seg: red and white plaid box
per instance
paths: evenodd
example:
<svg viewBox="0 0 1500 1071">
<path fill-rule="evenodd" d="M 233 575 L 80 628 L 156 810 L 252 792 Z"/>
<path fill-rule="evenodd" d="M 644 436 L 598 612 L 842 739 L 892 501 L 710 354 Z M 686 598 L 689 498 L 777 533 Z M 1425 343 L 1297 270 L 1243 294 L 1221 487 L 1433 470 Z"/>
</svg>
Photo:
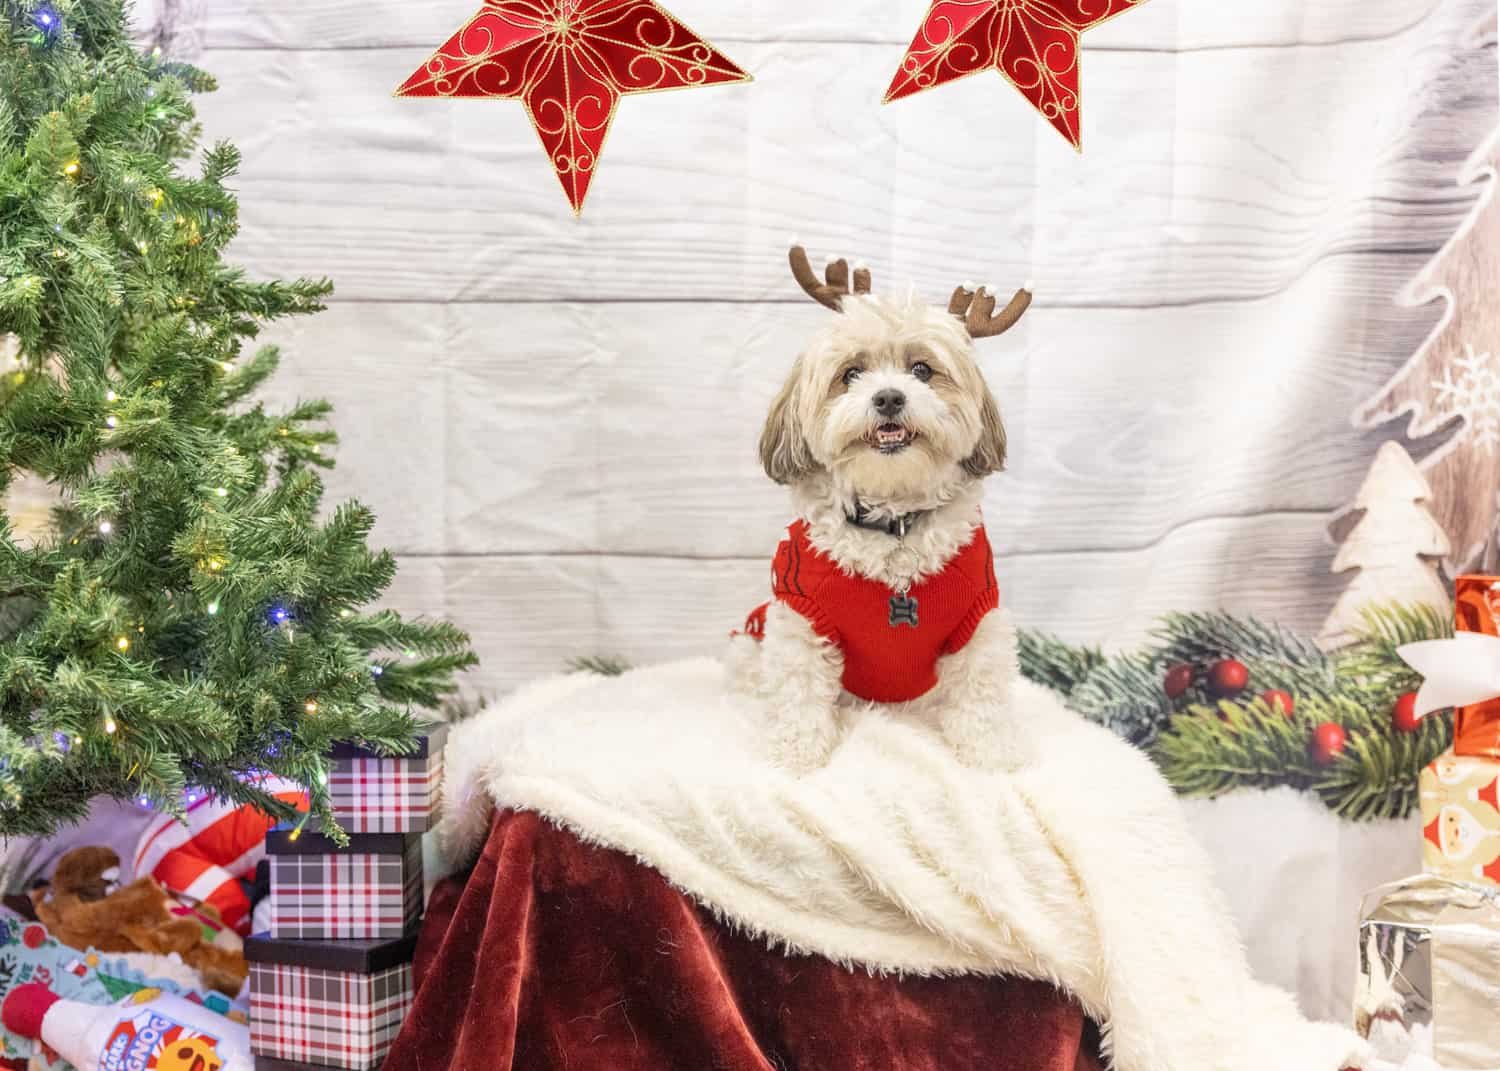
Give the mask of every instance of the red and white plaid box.
<svg viewBox="0 0 1500 1071">
<path fill-rule="evenodd" d="M 277 939 L 354 940 L 399 937 L 414 927 L 421 914 L 423 896 L 421 834 L 371 834 L 351 836 L 348 846 L 342 847 L 320 834 L 280 827 L 267 833 L 266 846 L 270 864 L 270 936 Z"/>
<path fill-rule="evenodd" d="M 393 1042 L 410 1008 L 413 992 L 411 961 L 415 945 L 415 934 L 395 941 L 316 942 L 275 940 L 261 934 L 246 940 L 245 953 L 250 963 L 250 1016 L 251 1050 L 260 1057 L 362 1071 L 377 1068 Z"/>
<path fill-rule="evenodd" d="M 426 730 L 413 751 L 403 756 L 382 756 L 353 744 L 336 744 L 332 752 L 333 764 L 329 772 L 329 788 L 334 813 L 340 825 L 349 833 L 391 833 L 424 832 L 435 826 L 440 804 L 446 726 L 436 726 Z"/>
</svg>

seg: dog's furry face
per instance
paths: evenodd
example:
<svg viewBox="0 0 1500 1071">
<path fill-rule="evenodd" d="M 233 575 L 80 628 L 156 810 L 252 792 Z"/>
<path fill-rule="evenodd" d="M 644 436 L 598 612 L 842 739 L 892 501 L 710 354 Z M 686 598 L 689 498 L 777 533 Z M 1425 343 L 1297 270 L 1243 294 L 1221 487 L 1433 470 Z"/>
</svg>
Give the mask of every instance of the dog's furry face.
<svg viewBox="0 0 1500 1071">
<path fill-rule="evenodd" d="M 850 296 L 798 360 L 773 406 L 760 443 L 766 473 L 778 483 L 795 484 L 826 471 L 837 485 L 867 500 L 894 501 L 925 497 L 938 489 L 979 478 L 1003 468 L 1007 443 L 998 408 L 977 365 L 970 338 L 959 318 L 914 298 Z"/>
</svg>

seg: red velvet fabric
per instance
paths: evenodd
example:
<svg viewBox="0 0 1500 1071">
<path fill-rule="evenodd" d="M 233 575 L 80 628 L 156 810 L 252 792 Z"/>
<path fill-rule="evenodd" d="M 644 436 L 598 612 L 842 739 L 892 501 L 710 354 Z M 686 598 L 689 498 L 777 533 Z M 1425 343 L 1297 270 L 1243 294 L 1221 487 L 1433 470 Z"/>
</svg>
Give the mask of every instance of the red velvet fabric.
<svg viewBox="0 0 1500 1071">
<path fill-rule="evenodd" d="M 1096 1035 L 1076 1005 L 1049 986 L 1017 979 L 873 977 L 816 957 L 784 955 L 724 926 L 646 867 L 618 852 L 592 847 L 530 813 L 497 812 L 483 854 L 470 875 L 441 882 L 431 900 L 417 951 L 418 992 L 409 1018 L 383 1066 L 388 1071 L 930 1071 L 1098 1071 Z"/>
</svg>

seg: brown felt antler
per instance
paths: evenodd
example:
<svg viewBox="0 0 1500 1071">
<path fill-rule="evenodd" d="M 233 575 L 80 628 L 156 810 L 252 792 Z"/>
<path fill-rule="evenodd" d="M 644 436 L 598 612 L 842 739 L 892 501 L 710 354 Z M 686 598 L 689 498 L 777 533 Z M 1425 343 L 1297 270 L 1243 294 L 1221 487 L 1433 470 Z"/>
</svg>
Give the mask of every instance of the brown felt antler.
<svg viewBox="0 0 1500 1071">
<path fill-rule="evenodd" d="M 831 261 L 826 270 L 826 282 L 820 281 L 812 268 L 805 247 L 793 244 L 789 256 L 791 270 L 798 283 L 806 293 L 821 304 L 835 311 L 842 311 L 841 300 L 851 294 L 851 280 L 850 265 L 846 259 Z M 852 276 L 852 294 L 865 295 L 871 292 L 872 280 L 870 270 L 861 267 L 854 270 Z"/>
<path fill-rule="evenodd" d="M 963 320 L 970 337 L 977 340 L 1001 335 L 1013 327 L 1023 316 L 1032 302 L 1032 294 L 1026 287 L 1018 290 L 1007 306 L 996 316 L 995 311 L 997 303 L 995 296 L 982 286 L 974 292 L 961 285 L 955 291 L 949 305 L 949 312 Z"/>
</svg>

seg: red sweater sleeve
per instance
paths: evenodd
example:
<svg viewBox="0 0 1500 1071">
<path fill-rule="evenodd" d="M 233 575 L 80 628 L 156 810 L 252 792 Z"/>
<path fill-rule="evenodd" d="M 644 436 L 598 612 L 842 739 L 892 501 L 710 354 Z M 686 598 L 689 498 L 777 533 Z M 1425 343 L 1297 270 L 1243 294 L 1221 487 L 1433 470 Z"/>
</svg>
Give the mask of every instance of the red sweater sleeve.
<svg viewBox="0 0 1500 1071">
<path fill-rule="evenodd" d="M 969 611 L 945 642 L 941 653 L 948 655 L 959 652 L 969 643 L 984 617 L 999 607 L 999 595 L 998 588 L 992 585 L 978 592 Z"/>
<path fill-rule="evenodd" d="M 789 537 L 781 542 L 773 563 L 772 589 L 775 598 L 805 618 L 817 634 L 836 646 L 840 643 L 837 627 L 815 597 L 821 577 L 816 559 L 798 529 L 794 528 Z"/>
<path fill-rule="evenodd" d="M 942 651 L 944 655 L 957 653 L 967 646 L 985 615 L 999 608 L 999 590 L 994 568 L 993 552 L 983 527 L 977 530 L 974 541 L 965 549 L 958 564 L 960 572 L 968 577 L 975 590 L 974 601 L 969 610 L 945 642 Z"/>
</svg>

